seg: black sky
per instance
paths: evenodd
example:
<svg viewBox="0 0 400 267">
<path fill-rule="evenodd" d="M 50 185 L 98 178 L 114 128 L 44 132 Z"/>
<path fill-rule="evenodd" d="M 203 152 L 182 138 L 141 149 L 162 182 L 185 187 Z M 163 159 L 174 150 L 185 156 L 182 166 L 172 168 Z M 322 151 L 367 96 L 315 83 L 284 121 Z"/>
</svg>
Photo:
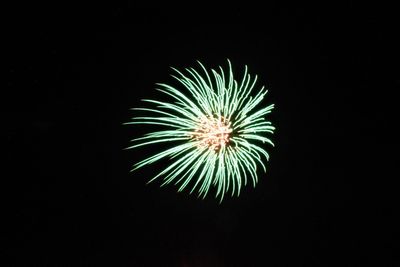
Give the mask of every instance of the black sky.
<svg viewBox="0 0 400 267">
<path fill-rule="evenodd" d="M 286 6 L 276 4 L 216 9 L 212 6 L 190 7 L 184 11 L 167 5 L 142 7 L 128 2 L 94 6 L 56 5 L 13 6 L 8 9 L 3 37 L 4 73 L 1 102 L 3 164 L 0 181 L 2 216 L 0 265 L 5 266 L 367 266 L 396 266 L 399 262 L 398 254 L 397 195 L 394 167 L 397 162 L 391 129 L 399 120 L 392 119 L 397 108 L 394 96 L 400 85 L 396 36 L 396 18 L 390 8 L 368 4 L 359 5 L 351 1 L 344 5 L 304 5 Z M 246 64 L 270 90 L 268 101 L 277 105 L 271 118 L 277 128 L 267 174 L 261 174 L 257 188 L 247 187 L 239 198 L 227 198 L 221 205 L 211 197 L 203 201 L 185 192 L 177 194 L 173 185 L 160 189 L 157 183 L 145 185 L 156 166 L 130 174 L 130 166 L 143 156 L 135 151 L 124 151 L 130 140 L 145 130 L 120 125 L 132 116 L 129 108 L 141 105 L 140 99 L 158 97 L 153 85 L 157 82 L 170 82 L 171 66 L 182 69 L 196 64 L 196 59 L 213 68 L 226 64 L 226 57 L 231 60 L 237 73 Z M 150 148 L 139 153 L 152 152 Z"/>
</svg>

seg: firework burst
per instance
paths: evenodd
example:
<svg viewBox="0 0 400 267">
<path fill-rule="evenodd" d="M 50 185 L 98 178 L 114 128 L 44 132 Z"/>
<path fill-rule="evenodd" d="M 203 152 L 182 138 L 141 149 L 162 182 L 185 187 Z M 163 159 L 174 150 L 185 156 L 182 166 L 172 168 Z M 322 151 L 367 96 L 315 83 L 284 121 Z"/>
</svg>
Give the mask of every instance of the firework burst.
<svg viewBox="0 0 400 267">
<path fill-rule="evenodd" d="M 157 90 L 171 97 L 172 102 L 165 102 L 156 100 L 144 99 L 153 108 L 133 108 L 133 110 L 148 112 L 148 116 L 136 117 L 124 124 L 149 124 L 159 126 L 163 128 L 132 140 L 133 144 L 129 149 L 160 143 L 169 143 L 170 147 L 142 160 L 134 165 L 132 171 L 166 158 L 170 160 L 170 164 L 148 182 L 159 179 L 163 181 L 162 185 L 173 183 L 179 187 L 178 192 L 189 187 L 191 193 L 197 189 L 199 196 L 205 197 L 211 187 L 216 187 L 216 197 L 220 197 L 221 202 L 226 193 L 231 192 L 232 196 L 240 194 L 241 188 L 251 181 L 254 187 L 258 181 L 257 170 L 260 165 L 266 171 L 264 161 L 269 159 L 269 155 L 263 147 L 264 143 L 273 144 L 268 136 L 274 133 L 275 127 L 265 118 L 274 108 L 273 104 L 258 108 L 267 93 L 266 88 L 254 89 L 258 77 L 249 75 L 247 65 L 241 80 L 237 81 L 234 77 L 231 64 L 228 59 L 228 71 L 226 75 L 222 66 L 217 70 L 212 69 L 208 71 L 199 61 L 200 72 L 193 68 L 185 69 L 186 75 L 173 67 L 176 74 L 172 75 L 179 83 L 180 88 L 161 83 L 157 83 Z"/>
</svg>

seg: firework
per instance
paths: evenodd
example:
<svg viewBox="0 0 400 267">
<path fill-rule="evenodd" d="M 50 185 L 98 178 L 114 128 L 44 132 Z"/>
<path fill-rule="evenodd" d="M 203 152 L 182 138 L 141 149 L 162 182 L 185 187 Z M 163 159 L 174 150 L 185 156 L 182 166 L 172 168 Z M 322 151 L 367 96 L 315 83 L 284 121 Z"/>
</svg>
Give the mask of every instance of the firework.
<svg viewBox="0 0 400 267">
<path fill-rule="evenodd" d="M 150 115 L 136 117 L 124 124 L 155 125 L 161 129 L 132 140 L 133 144 L 128 149 L 160 143 L 167 143 L 170 147 L 142 160 L 134 165 L 132 171 L 165 159 L 169 159 L 169 165 L 155 176 L 149 182 L 159 179 L 163 181 L 161 186 L 172 183 L 178 186 L 178 192 L 190 187 L 190 193 L 197 191 L 199 196 L 205 197 L 212 187 L 216 188 L 216 196 L 222 201 L 224 195 L 230 192 L 232 196 L 239 195 L 242 188 L 250 181 L 255 186 L 258 181 L 257 173 L 260 166 L 266 171 L 264 160 L 268 161 L 269 155 L 264 148 L 264 144 L 274 145 L 268 136 L 273 134 L 275 128 L 270 121 L 266 120 L 266 116 L 275 108 L 273 104 L 266 106 L 259 107 L 268 91 L 264 86 L 255 90 L 257 75 L 251 76 L 246 65 L 241 81 L 235 79 L 229 59 L 227 74 L 221 66 L 216 70 L 212 69 L 209 71 L 199 62 L 200 71 L 193 68 L 187 68 L 184 73 L 174 68 L 175 74 L 171 76 L 178 81 L 178 87 L 162 83 L 157 83 L 157 90 L 168 96 L 172 102 L 144 99 L 152 107 L 134 108 L 132 110 L 148 113 Z"/>
</svg>

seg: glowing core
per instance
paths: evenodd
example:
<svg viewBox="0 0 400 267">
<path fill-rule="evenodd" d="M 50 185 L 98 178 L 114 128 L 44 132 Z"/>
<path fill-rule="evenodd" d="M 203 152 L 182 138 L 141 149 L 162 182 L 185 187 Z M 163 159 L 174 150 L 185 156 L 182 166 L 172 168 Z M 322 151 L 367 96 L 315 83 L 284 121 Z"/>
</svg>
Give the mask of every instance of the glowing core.
<svg viewBox="0 0 400 267">
<path fill-rule="evenodd" d="M 222 116 L 212 117 L 208 117 L 204 117 L 200 119 L 196 129 L 194 133 L 193 132 L 193 136 L 198 142 L 200 140 L 199 147 L 205 147 L 217 151 L 223 147 L 229 142 L 230 134 L 232 133 L 231 124 L 229 121 Z"/>
</svg>

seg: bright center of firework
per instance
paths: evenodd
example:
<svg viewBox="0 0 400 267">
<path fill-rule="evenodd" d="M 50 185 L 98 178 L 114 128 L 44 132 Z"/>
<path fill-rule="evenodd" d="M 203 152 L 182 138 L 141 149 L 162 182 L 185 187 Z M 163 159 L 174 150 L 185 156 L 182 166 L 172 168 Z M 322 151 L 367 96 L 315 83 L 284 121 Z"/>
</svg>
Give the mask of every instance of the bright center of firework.
<svg viewBox="0 0 400 267">
<path fill-rule="evenodd" d="M 229 141 L 230 136 L 232 132 L 231 123 L 227 119 L 222 116 L 215 117 L 204 117 L 199 119 L 198 125 L 193 134 L 193 138 L 195 138 L 199 142 L 198 146 L 204 148 L 208 148 L 217 151 L 223 147 L 226 146 Z"/>
</svg>

